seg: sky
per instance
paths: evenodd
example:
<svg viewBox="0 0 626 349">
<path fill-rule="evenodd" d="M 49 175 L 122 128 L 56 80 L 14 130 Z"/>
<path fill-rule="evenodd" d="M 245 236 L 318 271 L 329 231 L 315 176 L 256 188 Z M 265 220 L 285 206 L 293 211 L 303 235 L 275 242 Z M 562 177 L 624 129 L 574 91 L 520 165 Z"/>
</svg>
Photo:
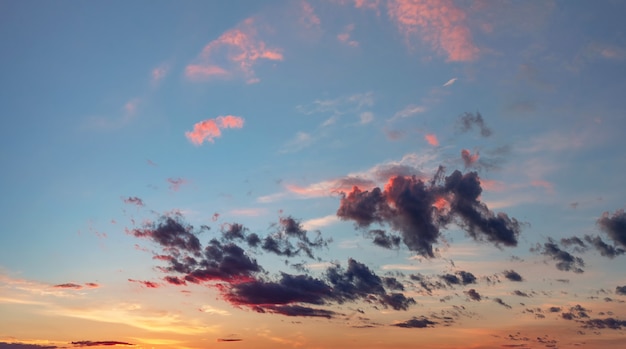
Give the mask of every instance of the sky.
<svg viewBox="0 0 626 349">
<path fill-rule="evenodd" d="M 622 1 L 282 0 L 254 1 L 66 1 L 0 0 L 0 165 L 0 221 L 0 349 L 9 348 L 395 348 L 623 348 L 626 338 L 626 187 L 624 183 L 626 113 L 626 3 Z"/>
</svg>

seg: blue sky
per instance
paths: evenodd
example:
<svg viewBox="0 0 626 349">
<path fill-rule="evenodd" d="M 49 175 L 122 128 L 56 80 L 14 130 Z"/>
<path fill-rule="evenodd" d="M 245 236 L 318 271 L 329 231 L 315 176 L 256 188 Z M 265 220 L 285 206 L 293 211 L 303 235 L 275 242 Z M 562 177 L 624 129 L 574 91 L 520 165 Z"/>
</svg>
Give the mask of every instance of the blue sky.
<svg viewBox="0 0 626 349">
<path fill-rule="evenodd" d="M 618 348 L 626 322 L 626 284 L 621 267 L 626 246 L 624 170 L 626 29 L 622 2 L 546 1 L 541 2 L 416 0 L 304 1 L 72 2 L 0 1 L 0 117 L 0 160 L 3 165 L 0 208 L 5 231 L 0 237 L 0 340 L 7 347 L 70 346 L 205 347 L 211 345 L 274 347 L 407 347 L 428 331 L 421 344 L 439 348 L 521 345 L 533 349 L 554 343 L 566 349 L 584 344 Z M 221 260 L 192 248 L 193 237 L 241 263 L 255 261 L 260 269 L 237 267 L 208 271 L 207 265 Z M 324 285 L 323 298 L 304 298 L 303 285 Z M 283 297 L 260 300 L 267 286 Z M 332 278 L 334 272 L 351 282 L 349 286 Z M 81 336 L 70 331 L 80 325 Z M 167 221 L 179 228 L 166 230 Z"/>
</svg>

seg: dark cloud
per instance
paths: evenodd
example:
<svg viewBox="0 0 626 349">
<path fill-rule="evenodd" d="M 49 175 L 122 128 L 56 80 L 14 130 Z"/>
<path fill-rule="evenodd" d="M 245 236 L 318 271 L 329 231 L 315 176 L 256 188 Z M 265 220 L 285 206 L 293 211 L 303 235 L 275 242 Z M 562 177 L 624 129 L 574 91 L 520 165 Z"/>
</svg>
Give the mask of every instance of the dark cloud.
<svg viewBox="0 0 626 349">
<path fill-rule="evenodd" d="M 209 281 L 224 281 L 247 280 L 252 279 L 252 276 L 262 270 L 255 260 L 249 257 L 242 248 L 231 242 L 221 242 L 216 239 L 210 240 L 207 246 L 203 248 L 197 236 L 201 232 L 209 228 L 203 225 L 198 232 L 190 225 L 184 222 L 181 213 L 160 216 L 156 223 L 148 223 L 139 229 L 133 229 L 130 233 L 136 237 L 147 238 L 157 243 L 162 249 L 163 254 L 158 254 L 158 259 L 166 261 L 169 265 L 159 268 L 164 272 L 172 274 L 164 277 L 168 283 L 176 285 L 183 285 L 187 282 L 198 283 Z"/>
<path fill-rule="evenodd" d="M 55 288 L 75 289 L 77 289 L 78 290 L 83 288 L 83 286 L 78 284 L 72 283 L 62 283 L 64 284 L 59 284 L 52 286 Z"/>
<path fill-rule="evenodd" d="M 256 310 L 260 312 L 269 312 L 282 315 L 289 316 L 319 317 L 323 317 L 329 319 L 341 314 L 337 313 L 333 311 L 323 309 L 319 309 L 297 305 L 281 305 L 277 306 L 271 305 L 266 305 L 268 306 L 259 307 Z"/>
<path fill-rule="evenodd" d="M 480 301 L 482 298 L 480 294 L 474 289 L 471 289 L 463 293 L 467 294 L 470 299 L 476 301 Z"/>
<path fill-rule="evenodd" d="M 476 172 L 463 173 L 456 171 L 446 178 L 442 166 L 429 184 L 416 177 L 394 177 L 390 179 L 384 191 L 377 187 L 369 191 L 363 191 L 356 187 L 349 193 L 342 196 L 337 214 L 341 219 L 354 221 L 358 227 L 364 228 L 374 224 L 388 225 L 401 234 L 403 242 L 409 249 L 429 258 L 434 257 L 433 244 L 437 243 L 441 235 L 440 230 L 445 228 L 449 223 L 454 222 L 463 228 L 474 240 L 487 240 L 497 245 L 516 246 L 521 227 L 519 222 L 503 213 L 496 214 L 488 209 L 486 205 L 478 200 L 482 190 L 478 176 Z M 386 243 L 383 238 L 382 243 Z"/>
<path fill-rule="evenodd" d="M 615 257 L 623 254 L 626 252 L 624 249 L 614 246 L 609 245 L 602 240 L 599 236 L 594 236 L 586 235 L 585 240 L 593 246 L 602 256 L 607 257 L 611 259 Z"/>
<path fill-rule="evenodd" d="M 226 299 L 233 304 L 242 305 L 277 305 L 297 303 L 305 303 L 319 305 L 325 304 L 326 300 L 332 297 L 333 290 L 324 281 L 305 275 L 292 275 L 283 273 L 279 281 L 268 281 L 256 280 L 232 285 L 226 295 Z"/>
<path fill-rule="evenodd" d="M 438 280 L 431 277 L 420 274 L 411 274 L 410 277 L 411 280 L 418 282 L 419 285 L 427 294 L 431 295 L 433 290 L 443 289 L 447 288 L 446 284 Z"/>
<path fill-rule="evenodd" d="M 470 130 L 475 126 L 479 128 L 481 136 L 485 137 L 489 137 L 492 133 L 491 129 L 487 127 L 482 116 L 479 112 L 474 113 L 465 112 L 464 114 L 460 115 L 457 121 L 457 124 L 461 132 L 466 132 Z"/>
<path fill-rule="evenodd" d="M 70 343 L 78 347 L 100 346 L 134 346 L 134 344 L 125 342 L 115 341 L 75 341 L 77 342 L 72 342 Z"/>
<path fill-rule="evenodd" d="M 144 204 L 143 200 L 137 197 L 126 197 L 128 198 L 123 198 L 124 203 L 128 204 L 132 204 L 137 206 L 139 207 L 143 207 L 144 205 Z"/>
<path fill-rule="evenodd" d="M 626 247 L 626 214 L 623 209 L 619 209 L 612 215 L 608 212 L 604 212 L 601 217 L 597 221 L 598 226 L 599 224 L 601 230 L 605 232 L 615 243 L 619 244 L 623 247 Z"/>
<path fill-rule="evenodd" d="M 509 309 L 513 308 L 508 304 L 504 302 L 501 298 L 494 298 L 493 301 Z"/>
<path fill-rule="evenodd" d="M 621 295 L 626 295 L 626 286 L 617 286 L 615 292 L 616 294 Z"/>
<path fill-rule="evenodd" d="M 221 230 L 222 235 L 225 240 L 241 240 L 245 239 L 246 233 L 248 229 L 242 225 L 237 223 L 227 224 L 229 223 L 222 225 Z"/>
<path fill-rule="evenodd" d="M 366 265 L 349 258 L 347 270 L 337 265 L 327 268 L 326 277 L 333 289 L 333 298 L 340 303 L 347 301 L 353 301 L 359 299 L 369 299 L 386 307 L 389 306 L 396 310 L 406 310 L 411 305 L 416 303 L 413 298 L 408 298 L 400 293 L 387 294 L 384 287 L 382 279 L 371 271 Z"/>
<path fill-rule="evenodd" d="M 179 212 L 174 214 L 161 216 L 157 222 L 147 224 L 141 229 L 134 229 L 130 232 L 136 237 L 146 237 L 157 243 L 167 250 L 177 255 L 181 249 L 182 250 L 199 256 L 201 247 L 198 237 L 193 232 L 193 226 L 188 225 L 182 221 L 182 216 Z"/>
<path fill-rule="evenodd" d="M 464 271 L 459 271 L 454 274 L 444 274 L 439 277 L 444 280 L 447 284 L 452 285 L 464 285 L 476 283 L 476 277 L 472 273 Z"/>
<path fill-rule="evenodd" d="M 582 269 L 585 265 L 583 259 L 579 257 L 574 256 L 570 253 L 562 249 L 549 237 L 548 241 L 542 245 L 538 244 L 533 248 L 531 248 L 531 252 L 533 252 L 550 257 L 557 262 L 556 266 L 558 270 L 567 271 L 572 271 L 576 273 L 582 273 L 585 271 Z"/>
<path fill-rule="evenodd" d="M 523 280 L 522 276 L 520 274 L 513 270 L 507 270 L 503 272 L 503 273 L 505 277 L 506 278 L 511 281 L 518 282 L 522 282 Z"/>
<path fill-rule="evenodd" d="M 240 338 L 219 338 L 218 337 L 217 342 L 238 342 L 244 340 Z"/>
<path fill-rule="evenodd" d="M 560 307 L 553 306 L 553 307 L 548 308 L 548 311 L 552 313 L 560 312 L 563 309 Z"/>
<path fill-rule="evenodd" d="M 405 328 L 420 328 L 435 327 L 433 326 L 437 324 L 437 322 L 432 321 L 423 316 L 419 318 L 415 317 L 406 321 L 400 323 L 394 324 L 392 325 L 395 326 Z"/>
<path fill-rule="evenodd" d="M 381 278 L 375 274 L 363 264 L 350 258 L 346 270 L 337 264 L 328 268 L 323 278 L 316 278 L 306 275 L 294 275 L 282 273 L 280 278 L 276 280 L 263 280 L 259 279 L 238 283 L 233 283 L 222 288 L 226 300 L 235 305 L 249 307 L 258 312 L 268 312 L 291 316 L 335 317 L 337 313 L 327 310 L 302 306 L 308 304 L 321 306 L 352 301 L 362 300 L 377 306 L 389 307 L 395 310 L 406 310 L 415 303 L 414 299 L 410 298 L 399 292 L 387 292 L 387 289 L 394 291 L 400 291 L 405 288 L 395 278 L 389 277 Z"/>
<path fill-rule="evenodd" d="M 626 321 L 612 318 L 605 318 L 603 319 L 597 318 L 595 319 L 590 319 L 583 322 L 583 327 L 591 329 L 608 329 L 621 330 L 622 328 L 626 328 Z"/>
<path fill-rule="evenodd" d="M 378 246 L 389 249 L 394 249 L 399 248 L 401 241 L 402 243 L 402 239 L 400 236 L 388 234 L 383 230 L 379 229 L 371 230 L 370 229 L 369 234 L 373 238 L 373 243 Z"/>
<path fill-rule="evenodd" d="M 156 288 L 160 287 L 160 284 L 154 282 L 148 281 L 146 281 L 131 279 L 129 277 L 128 281 L 131 282 L 138 283 L 148 288 Z"/>
<path fill-rule="evenodd" d="M 531 297 L 530 295 L 525 292 L 518 290 L 514 290 L 513 293 L 514 295 L 522 297 Z"/>
</svg>

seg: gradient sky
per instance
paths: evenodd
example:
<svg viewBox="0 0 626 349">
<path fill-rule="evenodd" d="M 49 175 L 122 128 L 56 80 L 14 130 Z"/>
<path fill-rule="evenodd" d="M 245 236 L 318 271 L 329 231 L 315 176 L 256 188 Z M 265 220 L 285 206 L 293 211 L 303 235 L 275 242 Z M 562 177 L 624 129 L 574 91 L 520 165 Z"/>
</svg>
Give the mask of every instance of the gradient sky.
<svg viewBox="0 0 626 349">
<path fill-rule="evenodd" d="M 0 348 L 134 347 L 139 348 L 623 348 L 626 341 L 625 207 L 626 131 L 626 2 L 618 1 L 295 0 L 291 1 L 0 1 L 0 162 L 2 166 L 0 186 Z"/>
</svg>

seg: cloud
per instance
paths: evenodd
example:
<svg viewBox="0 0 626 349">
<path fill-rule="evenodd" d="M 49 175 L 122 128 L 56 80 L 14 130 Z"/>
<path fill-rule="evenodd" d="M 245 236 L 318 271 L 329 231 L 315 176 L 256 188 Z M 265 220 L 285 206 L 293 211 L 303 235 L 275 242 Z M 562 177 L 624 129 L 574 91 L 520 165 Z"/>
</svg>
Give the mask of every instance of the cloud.
<svg viewBox="0 0 626 349">
<path fill-rule="evenodd" d="M 583 259 L 579 257 L 574 256 L 570 253 L 562 249 L 549 237 L 548 241 L 542 245 L 538 243 L 535 247 L 531 248 L 531 252 L 533 252 L 550 257 L 557 262 L 556 266 L 558 270 L 567 271 L 572 271 L 576 273 L 582 273 L 585 271 L 581 268 L 585 267 Z"/>
<path fill-rule="evenodd" d="M 598 226 L 599 224 L 601 230 L 607 234 L 614 242 L 619 244 L 624 247 L 626 247 L 626 214 L 623 208 L 615 211 L 612 215 L 608 212 L 604 212 L 601 217 L 597 221 Z"/>
<path fill-rule="evenodd" d="M 616 286 L 616 288 L 615 293 L 619 295 L 626 295 L 626 286 Z"/>
<path fill-rule="evenodd" d="M 367 92 L 365 93 L 359 93 L 340 97 L 333 99 L 318 99 L 309 104 L 296 106 L 296 111 L 308 115 L 321 113 L 326 114 L 330 114 L 334 116 L 338 116 L 346 114 L 361 112 L 364 108 L 374 106 L 374 96 L 372 92 Z"/>
<path fill-rule="evenodd" d="M 419 318 L 415 317 L 406 321 L 394 324 L 392 325 L 395 326 L 405 328 L 422 328 L 435 327 L 433 326 L 437 324 L 437 322 L 432 321 L 423 316 Z"/>
<path fill-rule="evenodd" d="M 447 87 L 452 85 L 459 79 L 455 78 L 452 78 L 442 85 L 443 87 Z"/>
<path fill-rule="evenodd" d="M 129 278 L 128 281 L 131 282 L 138 283 L 145 287 L 150 288 L 157 288 L 161 286 L 160 284 L 151 281 L 147 281 L 137 280 Z"/>
<path fill-rule="evenodd" d="M 301 13 L 299 21 L 304 27 L 308 28 L 319 27 L 321 22 L 319 18 L 315 13 L 315 11 L 308 1 L 304 1 L 306 0 L 301 0 L 300 3 Z"/>
<path fill-rule="evenodd" d="M 224 77 L 234 75 L 240 75 L 244 77 L 248 83 L 255 83 L 259 81 L 253 68 L 257 64 L 259 60 L 283 61 L 282 49 L 267 47 L 265 42 L 257 39 L 258 34 L 253 18 L 248 18 L 239 26 L 224 33 L 217 39 L 211 42 L 204 47 L 201 53 L 194 63 L 187 65 L 185 73 L 188 78 L 194 80 L 204 80 L 219 76 Z M 222 62 L 222 64 L 215 62 Z"/>
<path fill-rule="evenodd" d="M 165 279 L 169 284 L 183 285 L 189 282 L 198 284 L 208 281 L 248 280 L 255 274 L 262 270 L 255 260 L 250 258 L 241 247 L 229 242 L 222 243 L 216 239 L 210 240 L 207 246 L 203 247 L 196 235 L 200 232 L 184 222 L 180 214 L 161 215 L 157 222 L 147 223 L 141 228 L 133 229 L 129 233 L 136 237 L 147 238 L 156 243 L 161 247 L 163 254 L 161 259 L 169 264 L 165 267 L 159 267 L 164 273 L 174 273 L 179 275 L 168 275 Z M 200 231 L 205 230 L 209 227 L 201 227 Z"/>
<path fill-rule="evenodd" d="M 337 35 L 337 38 L 340 42 L 352 47 L 357 47 L 359 46 L 359 42 L 351 39 L 351 34 L 355 27 L 354 24 L 350 24 L 346 26 L 345 26 L 343 31 Z"/>
<path fill-rule="evenodd" d="M 232 283 L 227 287 L 223 289 L 225 299 L 235 305 L 249 307 L 253 310 L 261 313 L 268 312 L 291 316 L 335 317 L 340 314 L 333 311 L 301 305 L 303 304 L 322 306 L 331 303 L 341 303 L 361 300 L 395 310 L 406 310 L 416 302 L 412 298 L 408 298 L 401 293 L 388 293 L 385 289 L 385 285 L 397 289 L 397 281 L 392 278 L 388 278 L 384 281 L 363 264 L 349 258 L 347 269 L 343 269 L 340 265 L 333 265 L 327 269 L 323 279 L 312 277 L 308 275 L 294 275 L 283 273 L 277 281 L 259 279 L 240 283 Z"/>
<path fill-rule="evenodd" d="M 464 291 L 465 295 L 466 293 L 470 299 L 476 301 L 480 301 L 482 298 L 480 294 L 474 289 L 471 289 L 467 291 Z"/>
<path fill-rule="evenodd" d="M 323 217 L 310 219 L 303 222 L 302 221 L 302 225 L 303 229 L 309 230 L 313 230 L 328 226 L 333 224 L 339 221 L 339 218 L 334 214 L 330 215 L 328 215 Z"/>
<path fill-rule="evenodd" d="M 400 247 L 400 243 L 402 242 L 402 238 L 400 236 L 387 234 L 384 230 L 378 229 L 373 230 L 369 230 L 369 234 L 373 238 L 373 243 L 378 246 L 388 249 L 396 249 Z"/>
<path fill-rule="evenodd" d="M 82 289 L 83 287 L 84 286 L 73 283 L 66 283 L 62 284 L 59 284 L 52 286 L 56 288 L 71 289 Z"/>
<path fill-rule="evenodd" d="M 169 67 L 167 64 L 163 64 L 157 67 L 156 67 L 152 70 L 151 75 L 153 85 L 157 85 L 160 81 L 166 77 L 169 71 Z"/>
<path fill-rule="evenodd" d="M 137 206 L 139 207 L 143 207 L 144 205 L 144 204 L 143 200 L 137 197 L 130 197 L 126 198 L 123 198 L 124 203 L 128 204 L 132 204 Z"/>
<path fill-rule="evenodd" d="M 134 346 L 135 344 L 125 342 L 115 341 L 76 341 L 70 343 L 79 348 L 80 347 L 101 346 Z"/>
<path fill-rule="evenodd" d="M 438 53 L 447 55 L 447 61 L 470 61 L 476 58 L 479 52 L 478 48 L 473 44 L 470 31 L 465 22 L 466 13 L 456 6 L 454 2 L 449 0 L 388 0 L 387 7 L 389 18 L 393 21 L 409 43 L 412 36 L 418 36 L 422 41 L 427 43 Z"/>
<path fill-rule="evenodd" d="M 489 137 L 492 133 L 491 129 L 487 127 L 481 114 L 478 112 L 474 114 L 473 113 L 465 112 L 464 114 L 460 115 L 457 121 L 457 124 L 461 132 L 466 132 L 472 129 L 476 125 L 480 130 L 481 136 L 485 137 Z"/>
<path fill-rule="evenodd" d="M 504 302 L 501 298 L 494 298 L 493 301 L 503 306 L 508 309 L 512 309 L 512 307 L 508 304 Z"/>
<path fill-rule="evenodd" d="M 371 123 L 374 119 L 374 114 L 371 112 L 364 112 L 359 115 L 360 120 L 360 124 L 366 124 Z"/>
<path fill-rule="evenodd" d="M 511 281 L 518 282 L 524 281 L 521 275 L 515 271 L 513 270 L 507 270 L 503 272 L 503 273 L 505 277 L 506 278 Z"/>
<path fill-rule="evenodd" d="M 314 139 L 309 133 L 303 132 L 297 132 L 295 136 L 285 144 L 285 146 L 281 149 L 280 153 L 289 153 L 296 152 L 308 147 L 314 143 Z"/>
<path fill-rule="evenodd" d="M 465 149 L 462 149 L 461 153 L 461 157 L 464 163 L 466 169 L 474 166 L 477 162 L 479 158 L 479 154 L 477 150 L 473 155 L 469 150 Z"/>
<path fill-rule="evenodd" d="M 240 117 L 231 115 L 219 116 L 214 119 L 208 119 L 195 124 L 193 131 L 189 131 L 185 133 L 186 137 L 195 145 L 200 145 L 205 141 L 213 143 L 215 138 L 219 138 L 221 135 L 221 130 L 227 128 L 242 128 L 244 124 L 244 119 Z"/>
<path fill-rule="evenodd" d="M 603 319 L 599 318 L 594 319 L 590 319 L 583 322 L 583 328 L 596 329 L 606 329 L 621 330 L 622 328 L 626 328 L 626 321 L 613 318 L 605 318 Z"/>
<path fill-rule="evenodd" d="M 424 113 L 427 109 L 426 108 L 422 106 L 412 105 L 408 105 L 403 109 L 395 113 L 393 117 L 393 118 L 389 120 L 391 121 L 402 118 L 406 118 L 416 114 Z"/>
<path fill-rule="evenodd" d="M 487 240 L 497 245 L 516 246 L 521 226 L 517 220 L 503 213 L 495 214 L 483 203 L 478 200 L 482 191 L 478 175 L 474 172 L 463 174 L 457 170 L 445 179 L 442 167 L 428 184 L 416 177 L 407 177 L 397 176 L 390 179 L 382 191 L 379 187 L 364 191 L 355 186 L 351 192 L 342 195 L 337 215 L 344 220 L 353 220 L 358 227 L 365 228 L 373 224 L 388 225 L 395 231 L 401 233 L 404 244 L 411 250 L 429 258 L 434 256 L 433 244 L 437 243 L 441 235 L 440 230 L 453 222 L 460 226 L 475 240 Z M 440 200 L 445 200 L 449 205 L 440 205 Z"/>
<path fill-rule="evenodd" d="M 426 134 L 424 137 L 427 142 L 431 145 L 434 146 L 438 146 L 439 144 L 439 142 L 437 136 L 434 134 Z"/>
<path fill-rule="evenodd" d="M 60 348 L 60 347 L 53 345 L 49 345 L 31 344 L 15 342 L 7 343 L 9 342 L 0 342 L 0 349 L 53 349 Z"/>
</svg>

